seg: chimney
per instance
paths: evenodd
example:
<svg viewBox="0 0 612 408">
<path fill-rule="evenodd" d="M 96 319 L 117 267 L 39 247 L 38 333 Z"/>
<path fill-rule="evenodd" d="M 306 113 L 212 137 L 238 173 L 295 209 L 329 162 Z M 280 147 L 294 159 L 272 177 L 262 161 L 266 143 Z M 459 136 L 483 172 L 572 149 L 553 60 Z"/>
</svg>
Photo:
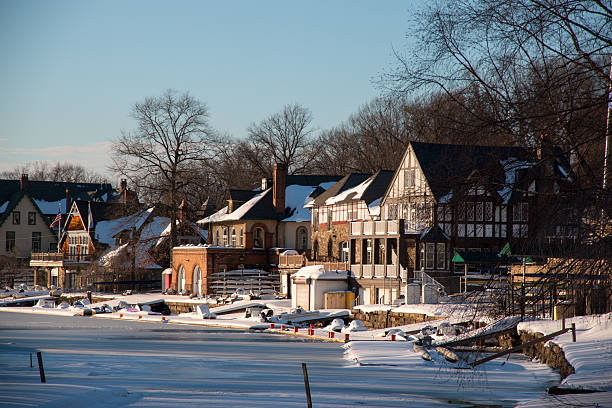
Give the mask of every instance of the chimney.
<svg viewBox="0 0 612 408">
<path fill-rule="evenodd" d="M 20 190 L 23 191 L 27 189 L 28 185 L 28 174 L 21 174 L 20 183 Z"/>
<path fill-rule="evenodd" d="M 70 188 L 66 188 L 66 207 L 65 209 L 67 214 L 70 210 L 71 206 L 71 193 L 69 189 Z"/>
<path fill-rule="evenodd" d="M 274 164 L 273 179 L 273 204 L 276 211 L 284 213 L 285 209 L 285 192 L 286 184 L 287 168 L 284 164 L 276 163 Z"/>
<path fill-rule="evenodd" d="M 181 223 L 185 221 L 186 215 L 186 205 L 185 200 L 182 200 L 181 204 L 179 206 L 179 218 L 181 222 Z"/>
</svg>

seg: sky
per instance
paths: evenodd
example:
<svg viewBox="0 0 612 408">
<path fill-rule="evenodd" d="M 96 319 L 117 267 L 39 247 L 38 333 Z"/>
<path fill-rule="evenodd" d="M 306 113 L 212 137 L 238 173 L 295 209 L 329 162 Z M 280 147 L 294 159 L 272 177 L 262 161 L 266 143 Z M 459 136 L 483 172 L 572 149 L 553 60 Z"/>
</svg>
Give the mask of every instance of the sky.
<svg viewBox="0 0 612 408">
<path fill-rule="evenodd" d="M 186 92 L 208 105 L 211 127 L 218 131 L 239 138 L 245 137 L 248 126 L 278 112 L 287 104 L 298 103 L 312 111 L 314 128 L 321 130 L 336 126 L 381 92 L 374 80 L 394 65 L 393 50 L 406 46 L 409 14 L 419 2 L 401 1 L 293 1 L 67 1 L 0 1 L 0 171 L 39 160 L 75 162 L 105 175 L 109 158 L 109 146 L 121 133 L 135 128 L 135 122 L 129 115 L 132 106 L 148 97 L 160 95 L 169 89 Z"/>
</svg>

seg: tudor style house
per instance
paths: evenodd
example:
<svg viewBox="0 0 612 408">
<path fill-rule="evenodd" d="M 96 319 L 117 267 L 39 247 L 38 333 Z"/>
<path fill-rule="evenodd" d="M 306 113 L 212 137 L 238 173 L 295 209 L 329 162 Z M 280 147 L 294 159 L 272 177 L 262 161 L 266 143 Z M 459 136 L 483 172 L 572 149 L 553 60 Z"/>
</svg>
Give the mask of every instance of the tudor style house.
<svg viewBox="0 0 612 408">
<path fill-rule="evenodd" d="M 403 282 L 411 278 L 438 284 L 441 290 L 452 292 L 458 290 L 458 279 L 454 273 L 451 258 L 456 251 L 464 252 L 497 253 L 509 242 L 518 243 L 526 241 L 533 233 L 534 215 L 538 209 L 534 200 L 535 193 L 549 184 L 550 180 L 543 181 L 539 176 L 542 165 L 538 158 L 531 158 L 524 149 L 512 147 L 469 146 L 410 142 L 381 203 L 381 221 L 353 221 L 350 229 L 351 271 L 357 279 L 397 277 L 393 268 L 399 269 Z M 570 171 L 566 162 L 558 160 L 553 169 L 563 180 Z M 381 291 L 392 299 L 396 295 L 387 287 Z M 380 287 L 379 294 L 370 298 L 380 302 Z M 398 253 L 399 257 L 388 255 Z"/>
<path fill-rule="evenodd" d="M 353 279 L 352 285 L 358 294 L 358 303 L 376 303 L 384 288 L 393 288 L 395 296 L 399 294 L 401 280 L 399 273 L 398 263 L 391 260 L 397 257 L 397 246 L 393 238 L 385 238 L 383 243 L 379 238 L 376 242 L 379 248 L 379 252 L 373 252 L 372 240 L 351 240 L 350 226 L 355 222 L 371 223 L 380 220 L 380 204 L 394 173 L 385 170 L 372 174 L 349 174 L 309 204 L 312 213 L 313 245 L 312 262 L 323 262 L 331 268 L 348 270 L 359 262 L 369 266 L 375 261 L 391 271 L 381 279 L 373 275 L 362 278 L 361 268 L 354 268 L 352 275 Z M 388 248 L 386 253 L 383 248 Z"/>
<path fill-rule="evenodd" d="M 279 254 L 289 249 L 309 252 L 311 243 L 310 212 L 305 206 L 341 178 L 337 176 L 311 175 L 287 175 L 287 169 L 277 163 L 274 167 L 273 178 L 262 180 L 261 188 L 254 191 L 246 190 L 230 190 L 228 198 L 228 205 L 210 216 L 198 221 L 199 226 L 208 228 L 209 245 L 205 247 L 196 247 L 182 246 L 173 249 L 173 262 L 172 289 L 180 293 L 211 294 L 210 289 L 207 285 L 207 277 L 212 274 L 235 269 L 251 268 L 269 270 L 275 268 L 278 263 Z M 193 282 L 201 282 L 196 288 Z"/>
</svg>

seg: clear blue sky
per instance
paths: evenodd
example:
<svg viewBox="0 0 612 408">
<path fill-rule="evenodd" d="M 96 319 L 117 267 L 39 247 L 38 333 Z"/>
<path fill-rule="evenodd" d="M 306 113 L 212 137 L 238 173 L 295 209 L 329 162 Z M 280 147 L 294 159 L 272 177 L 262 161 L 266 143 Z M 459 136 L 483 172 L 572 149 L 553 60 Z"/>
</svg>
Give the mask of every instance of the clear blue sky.
<svg viewBox="0 0 612 408">
<path fill-rule="evenodd" d="M 146 97 L 159 95 L 167 89 L 187 91 L 208 105 L 212 127 L 237 137 L 244 137 L 248 126 L 280 110 L 287 103 L 298 103 L 312 110 L 316 128 L 323 129 L 335 126 L 380 92 L 371 81 L 393 65 L 392 49 L 404 47 L 410 9 L 416 2 L 396 1 L 100 1 L 0 1 L 0 170 L 35 160 L 72 161 L 102 172 L 108 159 L 107 145 L 122 132 L 135 126 L 129 115 L 130 106 Z"/>
</svg>

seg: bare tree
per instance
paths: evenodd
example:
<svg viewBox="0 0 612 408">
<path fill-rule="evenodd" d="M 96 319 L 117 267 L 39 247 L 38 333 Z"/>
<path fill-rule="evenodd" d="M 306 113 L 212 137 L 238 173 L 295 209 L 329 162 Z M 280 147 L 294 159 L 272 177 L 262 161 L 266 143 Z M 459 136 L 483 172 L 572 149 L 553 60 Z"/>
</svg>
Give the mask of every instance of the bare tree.
<svg viewBox="0 0 612 408">
<path fill-rule="evenodd" d="M 193 182 L 192 171 L 194 164 L 210 158 L 212 134 L 208 124 L 208 111 L 204 104 L 187 93 L 180 95 L 170 90 L 161 96 L 146 98 L 143 102 L 135 104 L 132 110 L 132 116 L 137 122 L 137 128 L 131 132 L 124 132 L 112 145 L 113 156 L 110 170 L 127 178 L 143 192 L 158 203 L 165 203 L 171 222 L 170 243 L 173 248 L 177 243 L 176 221 L 180 198 Z"/>
<path fill-rule="evenodd" d="M 0 177 L 11 179 L 19 179 L 21 174 L 28 174 L 29 180 L 36 181 L 73 182 L 88 183 L 106 183 L 107 179 L 103 176 L 93 171 L 87 169 L 80 165 L 66 162 L 61 163 L 59 162 L 52 164 L 46 161 L 35 161 L 37 162 L 27 163 L 10 170 L 6 170 L 0 173 Z"/>
<path fill-rule="evenodd" d="M 282 111 L 272 115 L 258 123 L 250 125 L 248 129 L 247 144 L 250 155 L 246 156 L 252 165 L 260 168 L 263 174 L 271 174 L 273 163 L 284 164 L 290 173 L 302 173 L 308 169 L 313 158 L 313 151 L 310 147 L 312 140 L 311 136 L 313 132 L 312 124 L 312 114 L 309 109 L 305 108 L 298 104 L 284 106 Z"/>
</svg>

